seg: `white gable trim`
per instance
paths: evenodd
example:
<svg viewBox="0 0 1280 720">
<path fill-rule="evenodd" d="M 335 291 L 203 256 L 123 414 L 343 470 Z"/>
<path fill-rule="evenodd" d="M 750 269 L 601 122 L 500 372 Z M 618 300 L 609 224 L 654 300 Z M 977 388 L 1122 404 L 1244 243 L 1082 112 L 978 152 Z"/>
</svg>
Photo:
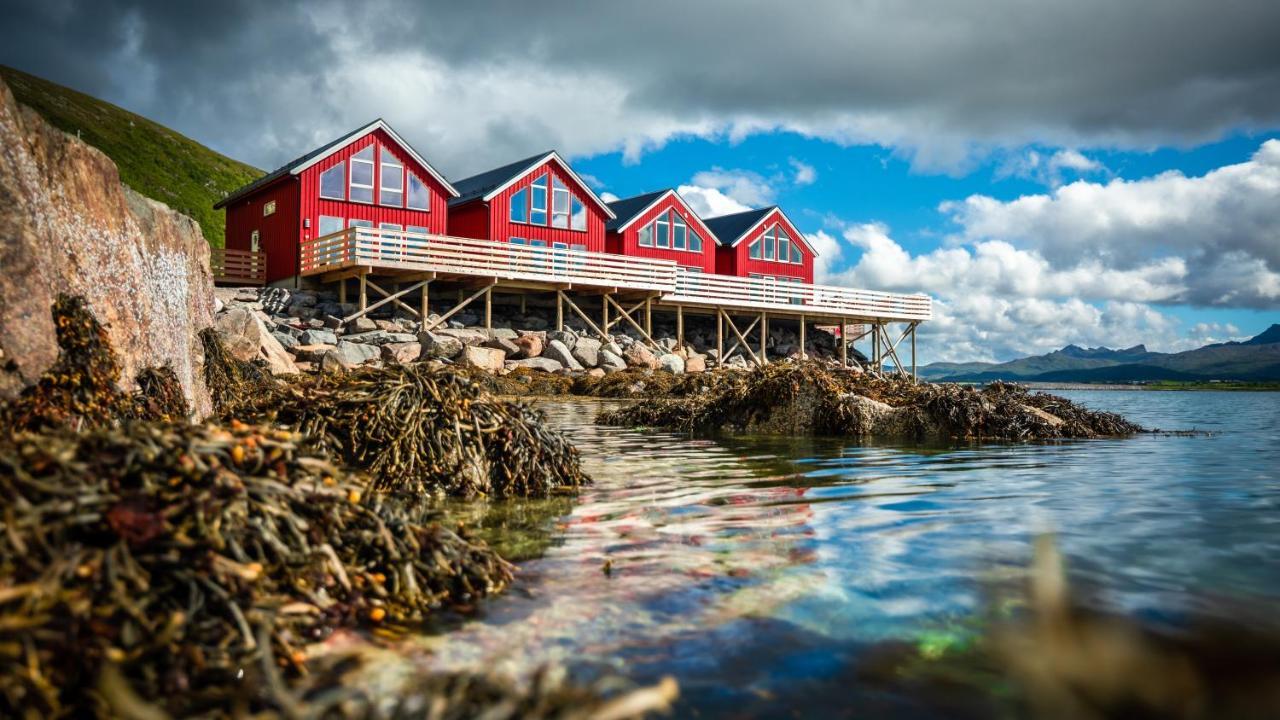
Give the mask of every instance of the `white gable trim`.
<svg viewBox="0 0 1280 720">
<path fill-rule="evenodd" d="M 670 196 L 674 196 L 676 200 L 687 212 L 690 218 L 696 221 L 705 236 L 712 240 L 718 247 L 721 243 L 717 236 L 707 227 L 701 218 L 674 189 L 669 189 L 647 206 L 635 214 L 626 222 L 618 227 L 614 232 L 622 233 L 641 217 L 663 202 Z"/>
<path fill-rule="evenodd" d="M 489 201 L 550 160 L 554 160 L 564 171 L 571 176 L 578 185 L 598 207 L 602 209 L 609 219 L 616 219 L 616 215 L 590 188 L 564 160 L 553 150 L 532 163 L 524 170 L 484 195 L 482 200 Z"/>
<path fill-rule="evenodd" d="M 734 248 L 738 246 L 744 238 L 750 235 L 773 217 L 775 213 L 783 218 L 802 242 L 802 245 L 815 257 L 819 256 L 809 243 L 807 239 L 795 223 L 790 220 L 790 219 L 780 207 L 774 206 L 769 212 L 764 214 L 758 221 L 742 233 L 729 244 L 729 247 Z"/>
<path fill-rule="evenodd" d="M 406 142 L 382 119 L 378 119 L 366 126 L 352 133 L 333 144 L 331 150 L 291 169 L 291 175 L 297 175 L 350 145 L 353 142 L 375 130 L 382 129 L 404 150 L 454 197 L 459 197 L 460 193 L 431 165 Z"/>
</svg>

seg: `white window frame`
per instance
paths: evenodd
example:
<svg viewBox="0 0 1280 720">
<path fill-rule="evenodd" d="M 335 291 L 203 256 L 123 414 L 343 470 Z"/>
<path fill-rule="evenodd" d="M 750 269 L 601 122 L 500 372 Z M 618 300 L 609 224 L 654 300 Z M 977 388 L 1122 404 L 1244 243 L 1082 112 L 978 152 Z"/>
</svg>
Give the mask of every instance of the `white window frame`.
<svg viewBox="0 0 1280 720">
<path fill-rule="evenodd" d="M 638 230 L 637 237 L 637 242 L 639 247 L 654 247 L 654 228 L 652 222 L 645 225 Z"/>
<path fill-rule="evenodd" d="M 569 229 L 571 220 L 570 209 L 570 200 L 572 196 L 567 185 L 556 176 L 552 176 L 551 189 L 551 227 L 561 229 Z M 561 200 L 564 200 L 561 208 Z"/>
<path fill-rule="evenodd" d="M 547 226 L 549 221 L 548 200 L 550 192 L 549 187 L 548 173 L 543 173 L 530 184 L 530 206 L 528 224 Z M 537 190 L 542 190 L 543 201 L 541 208 L 536 205 Z M 542 213 L 541 222 L 534 219 L 535 213 Z"/>
<path fill-rule="evenodd" d="M 776 261 L 776 233 L 773 232 L 774 228 L 770 227 L 763 235 L 763 261 Z"/>
<path fill-rule="evenodd" d="M 406 187 L 404 196 L 406 208 L 419 211 L 430 211 L 430 187 L 415 173 L 406 171 Z M 410 204 L 412 195 L 412 188 L 415 181 L 422 189 L 422 194 L 426 203 L 422 206 L 417 206 Z"/>
<path fill-rule="evenodd" d="M 508 218 L 509 222 L 523 224 L 529 224 L 530 209 L 529 200 L 531 193 L 530 187 L 525 187 L 514 192 L 510 197 Z M 518 205 L 522 213 L 522 219 L 518 219 L 513 215 Z"/>
<path fill-rule="evenodd" d="M 406 191 L 405 166 L 383 145 L 377 152 L 379 160 L 377 177 L 378 181 L 378 200 L 380 205 L 391 207 L 404 207 Z M 393 178 L 398 178 L 399 188 L 389 188 L 385 185 L 387 168 L 394 169 Z M 385 201 L 383 195 L 387 192 L 399 194 L 399 204 Z"/>
<path fill-rule="evenodd" d="M 347 187 L 347 164 L 344 160 L 321 172 L 319 176 L 319 183 L 318 194 L 321 199 L 344 201 L 347 199 L 346 193 Z M 334 172 L 336 170 L 342 181 L 340 185 L 341 189 L 341 196 L 324 195 L 324 175 Z"/>
<path fill-rule="evenodd" d="M 346 228 L 346 222 L 344 218 L 340 216 L 322 215 L 318 216 L 317 229 L 317 236 L 320 237 L 338 232 Z M 337 229 L 327 233 L 323 232 L 324 219 L 337 220 Z"/>
<path fill-rule="evenodd" d="M 703 253 L 703 240 L 701 235 L 690 225 L 688 229 L 688 247 L 689 251 L 699 254 Z M 693 246 L 693 241 L 696 237 L 698 246 L 695 250 Z"/>
<path fill-rule="evenodd" d="M 748 245 L 748 258 L 752 260 L 759 260 L 763 258 L 762 248 L 763 242 L 763 235 L 761 235 Z"/>
<path fill-rule="evenodd" d="M 376 145 L 372 144 L 352 155 L 349 162 L 348 193 L 349 201 L 364 204 L 373 204 L 376 197 L 378 176 L 376 163 L 377 155 Z M 371 184 L 367 185 L 356 183 L 354 179 L 354 171 L 357 164 L 369 164 Z M 356 188 L 369 191 L 369 200 L 356 199 L 354 191 Z M 365 160 L 357 156 L 367 150 L 371 153 L 373 159 Z"/>
<path fill-rule="evenodd" d="M 670 249 L 672 240 L 669 213 L 663 213 L 654 221 L 655 229 L 655 247 L 662 249 Z M 666 234 L 664 243 L 663 234 L 659 231 L 658 226 L 666 226 Z"/>
<path fill-rule="evenodd" d="M 775 225 L 775 236 L 777 240 L 777 251 L 779 262 L 791 263 L 790 256 L 790 246 L 791 240 L 788 234 L 778 226 Z M 782 252 L 785 244 L 786 252 Z"/>
<path fill-rule="evenodd" d="M 386 222 L 380 222 L 378 225 L 378 229 L 383 230 L 387 230 L 397 232 L 404 232 L 404 227 L 402 224 Z"/>
<path fill-rule="evenodd" d="M 579 232 L 586 232 L 588 228 L 586 205 L 575 195 L 571 194 L 570 207 L 570 229 Z M 579 219 L 581 219 L 581 223 L 579 227 Z"/>
<path fill-rule="evenodd" d="M 672 248 L 681 251 L 687 251 L 688 247 L 688 225 L 682 216 L 674 210 L 670 212 L 672 227 Z"/>
</svg>

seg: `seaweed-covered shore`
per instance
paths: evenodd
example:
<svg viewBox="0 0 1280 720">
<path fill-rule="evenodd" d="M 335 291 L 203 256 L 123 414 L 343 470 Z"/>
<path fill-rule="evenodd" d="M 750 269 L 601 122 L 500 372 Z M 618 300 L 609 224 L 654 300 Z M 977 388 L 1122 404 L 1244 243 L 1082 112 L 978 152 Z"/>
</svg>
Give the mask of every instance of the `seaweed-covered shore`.
<svg viewBox="0 0 1280 720">
<path fill-rule="evenodd" d="M 877 376 L 815 361 L 773 364 L 756 370 L 702 376 L 697 383 L 674 384 L 663 397 L 655 394 L 625 408 L 600 414 L 598 421 L 603 424 L 663 427 L 701 434 L 727 431 L 781 434 L 918 439 L 995 439 L 1016 440 L 1118 436 L 1140 432 L 1144 429 L 1114 413 L 1089 410 L 1063 398 L 1000 382 L 980 389 L 961 385 L 919 383 L 902 376 Z"/>
<path fill-rule="evenodd" d="M 619 695 L 550 678 L 525 688 L 485 673 L 439 676 L 409 673 L 391 695 L 375 694 L 359 682 L 359 653 L 340 658 L 323 647 L 338 632 L 364 633 L 385 626 L 411 628 L 446 608 L 466 608 L 509 585 L 513 567 L 481 541 L 434 521 L 425 497 L 438 492 L 462 496 L 570 493 L 587 481 L 574 448 L 527 407 L 490 398 L 463 377 L 423 365 L 364 370 L 339 377 L 315 376 L 287 384 L 222 352 L 216 335 L 205 334 L 205 373 L 219 418 L 192 425 L 181 388 L 165 368 L 143 370 L 132 393 L 119 390 L 120 367 L 101 327 L 80 299 L 61 296 L 53 309 L 61 354 L 40 380 L 0 409 L 0 485 L 9 501 L 0 522 L 0 714 L 8 716 L 166 716 L 411 717 L 634 717 L 667 705 L 675 694 L 674 682 Z"/>
</svg>

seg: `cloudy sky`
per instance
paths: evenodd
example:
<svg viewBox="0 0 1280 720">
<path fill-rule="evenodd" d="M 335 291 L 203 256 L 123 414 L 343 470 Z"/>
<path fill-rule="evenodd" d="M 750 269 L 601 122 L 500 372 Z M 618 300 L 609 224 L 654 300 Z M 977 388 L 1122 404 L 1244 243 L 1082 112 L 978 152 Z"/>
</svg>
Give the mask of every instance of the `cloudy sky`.
<svg viewBox="0 0 1280 720">
<path fill-rule="evenodd" d="M 698 208 L 714 215 L 768 202 L 782 204 L 821 251 L 819 280 L 876 289 L 928 292 L 936 298 L 938 319 L 922 330 L 922 354 L 929 360 L 1005 359 L 1072 343 L 1174 350 L 1255 334 L 1280 318 L 1280 7 L 1275 0 L 1184 1 L 1026 0 L 610 3 L 512 2 L 232 2 L 199 4 L 110 0 L 1 1 L 0 61 L 115 102 L 257 167 L 269 169 L 377 116 L 385 118 L 450 178 L 550 148 L 560 149 L 600 192 L 623 196 L 674 185 Z"/>
</svg>

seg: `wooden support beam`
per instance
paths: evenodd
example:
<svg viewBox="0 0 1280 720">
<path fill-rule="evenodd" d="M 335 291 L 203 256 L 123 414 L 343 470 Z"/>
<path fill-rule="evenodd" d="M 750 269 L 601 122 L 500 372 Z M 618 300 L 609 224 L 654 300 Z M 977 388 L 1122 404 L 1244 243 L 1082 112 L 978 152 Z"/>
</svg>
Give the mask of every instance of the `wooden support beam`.
<svg viewBox="0 0 1280 720">
<path fill-rule="evenodd" d="M 423 281 L 421 289 L 420 306 L 420 326 L 425 326 L 430 313 L 429 306 L 429 286 L 431 281 Z"/>
<path fill-rule="evenodd" d="M 736 339 L 725 354 L 730 356 L 741 344 L 747 352 L 752 354 L 753 359 L 756 357 L 744 338 L 741 343 Z M 760 317 L 755 317 L 750 324 L 741 333 L 742 338 L 749 337 L 751 333 L 759 325 Z M 731 317 L 726 311 L 723 318 L 733 326 L 733 322 Z"/>
<path fill-rule="evenodd" d="M 842 367 L 848 367 L 848 353 L 849 339 L 847 336 L 848 325 L 842 320 L 840 320 L 839 330 L 840 356 Z"/>
<path fill-rule="evenodd" d="M 767 354 L 768 320 L 767 312 L 762 311 L 760 317 L 761 322 L 760 339 L 760 366 L 768 365 Z"/>
<path fill-rule="evenodd" d="M 677 304 L 676 308 L 677 320 L 677 348 L 684 348 L 684 321 L 683 306 Z"/>
<path fill-rule="evenodd" d="M 652 334 L 651 303 L 651 297 L 646 297 L 644 301 L 644 329 L 647 334 Z"/>
<path fill-rule="evenodd" d="M 801 359 L 807 359 L 806 342 L 806 322 L 805 315 L 801 314 L 799 321 L 799 339 L 801 355 Z"/>
<path fill-rule="evenodd" d="M 360 314 L 364 314 L 367 310 L 368 301 L 367 294 L 367 275 L 362 273 L 359 277 L 359 298 L 358 302 Z"/>
<path fill-rule="evenodd" d="M 523 316 L 527 311 L 526 302 L 527 296 L 525 293 L 521 293 L 519 297 L 520 299 L 520 312 Z"/>
<path fill-rule="evenodd" d="M 367 283 L 379 292 L 383 293 L 386 297 L 371 305 L 362 302 L 363 308 L 357 312 L 342 319 L 344 324 L 352 320 L 365 315 L 385 304 L 395 302 L 403 305 L 404 303 L 399 300 L 400 297 L 411 292 L 421 286 L 426 286 L 426 281 L 410 286 L 394 294 L 387 293 L 375 284 L 371 282 Z M 365 293 L 362 287 L 361 298 L 365 299 Z M 411 307 L 410 310 L 417 314 Z"/>
<path fill-rule="evenodd" d="M 491 285 L 485 289 L 484 300 L 484 323 L 487 331 L 492 331 L 492 302 L 493 286 Z"/>
<path fill-rule="evenodd" d="M 450 318 L 483 294 L 491 290 L 491 285 L 478 290 L 464 300 L 462 300 L 452 309 L 432 322 L 424 323 L 423 331 L 430 331 L 443 324 Z"/>
<path fill-rule="evenodd" d="M 628 311 L 623 310 L 621 306 L 609 296 L 605 296 L 607 302 L 613 302 L 614 306 L 620 311 L 621 317 L 613 322 L 620 322 L 623 318 L 632 325 L 641 335 L 651 348 L 657 349 L 658 345 L 647 330 L 641 327 Z M 633 308 L 633 312 L 638 308 Z"/>
<path fill-rule="evenodd" d="M 718 364 L 723 365 L 725 360 L 724 354 L 723 335 L 723 319 L 721 315 L 721 310 L 717 306 L 716 311 L 716 344 Z"/>
<path fill-rule="evenodd" d="M 563 292 L 557 288 L 556 295 L 556 331 L 563 331 L 564 327 L 563 320 Z"/>
<path fill-rule="evenodd" d="M 759 364 L 759 361 L 755 353 L 752 349 L 744 334 L 740 332 L 730 316 L 721 309 L 717 308 L 718 312 L 722 315 L 728 326 L 738 340 L 730 349 L 727 354 L 731 354 L 740 343 L 744 350 L 750 357 L 753 362 Z M 746 329 L 746 334 L 749 334 L 759 321 L 759 317 Z"/>
<path fill-rule="evenodd" d="M 345 305 L 347 302 L 346 279 L 345 278 L 338 281 L 339 301 L 340 303 Z"/>
<path fill-rule="evenodd" d="M 910 344 L 911 354 L 911 373 L 913 381 L 918 381 L 916 351 L 916 329 L 919 322 L 914 322 L 910 324 L 911 336 Z"/>
<path fill-rule="evenodd" d="M 601 332 L 602 340 L 608 341 L 608 330 L 610 326 L 609 317 L 609 304 L 612 296 L 608 293 L 604 293 L 602 296 L 602 325 L 603 331 Z"/>
<path fill-rule="evenodd" d="M 399 299 L 402 295 L 407 294 L 397 289 L 391 293 L 370 279 L 366 282 L 368 286 L 383 296 L 386 300 L 377 302 L 377 305 L 381 305 L 388 301 L 393 302 L 406 310 L 414 316 L 418 316 L 418 311 Z M 410 288 L 416 288 L 418 284 L 414 284 Z"/>
<path fill-rule="evenodd" d="M 578 314 L 597 335 L 603 339 L 606 335 L 591 319 L 587 314 L 583 311 L 570 299 L 565 295 L 563 291 L 557 291 L 558 295 L 562 302 L 567 303 L 572 311 Z"/>
</svg>

